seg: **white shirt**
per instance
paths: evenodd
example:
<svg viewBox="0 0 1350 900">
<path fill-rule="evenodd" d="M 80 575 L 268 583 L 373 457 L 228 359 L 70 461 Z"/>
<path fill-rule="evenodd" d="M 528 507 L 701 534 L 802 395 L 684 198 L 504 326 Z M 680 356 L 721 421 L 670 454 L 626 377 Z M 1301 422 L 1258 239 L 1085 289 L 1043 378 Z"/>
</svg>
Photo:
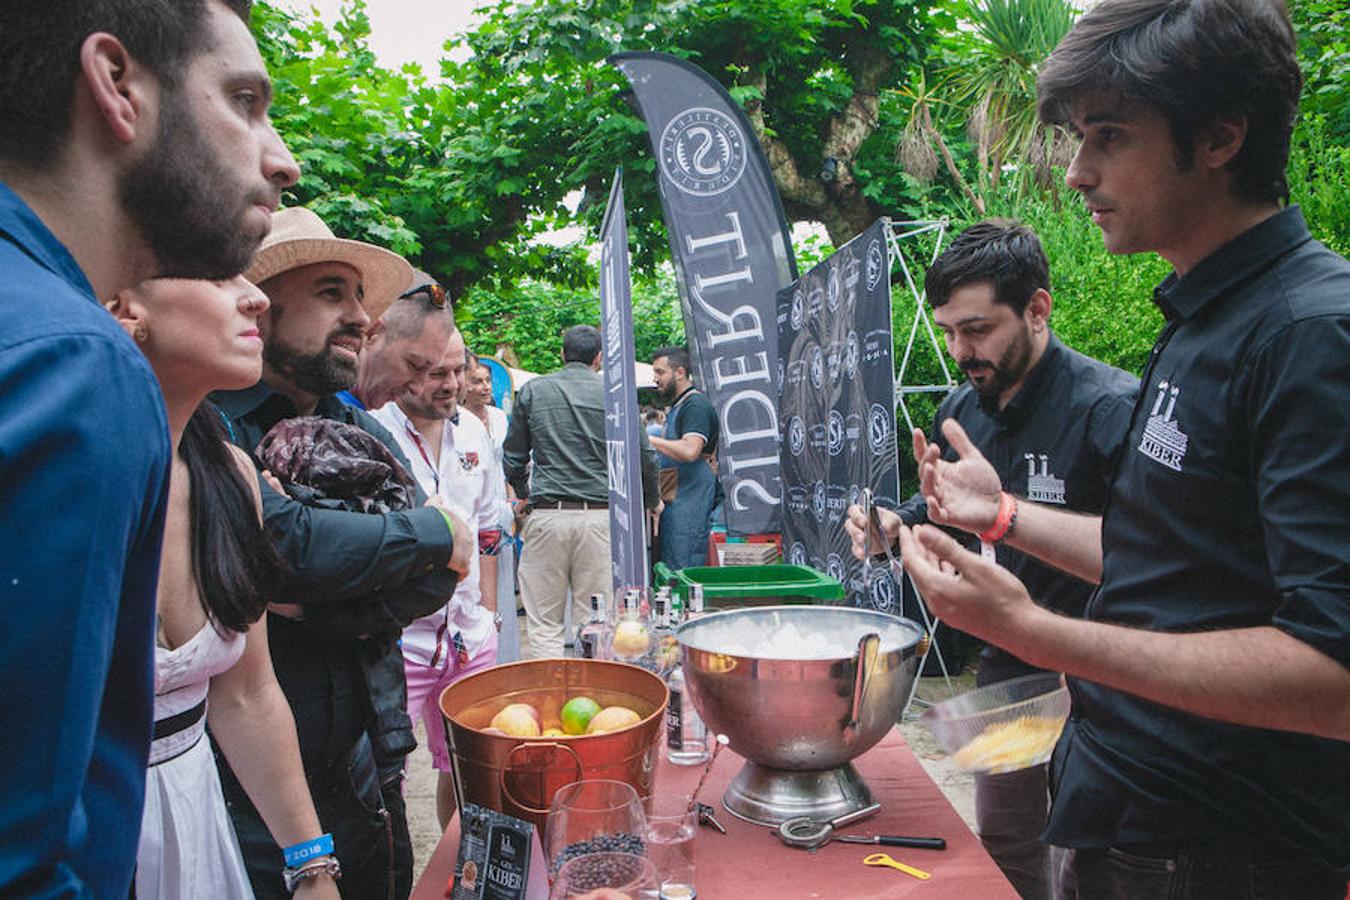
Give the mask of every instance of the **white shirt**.
<svg viewBox="0 0 1350 900">
<path fill-rule="evenodd" d="M 492 487 L 501 468 L 484 423 L 462 408 L 456 425 L 447 419 L 443 428 L 438 463 L 433 466 L 431 449 L 396 403 L 392 402 L 371 413 L 391 432 L 411 464 L 413 476 L 428 496 L 438 496 L 472 531 L 474 545 L 468 578 L 461 579 L 445 607 L 413 622 L 403 630 L 402 643 L 404 658 L 417 664 L 443 666 L 454 649 L 451 643 L 455 631 L 460 633 L 470 658 L 481 651 L 495 629 L 492 614 L 480 604 L 479 559 L 476 546 L 478 531 L 497 528 L 498 511 Z"/>
<path fill-rule="evenodd" d="M 493 445 L 496 458 L 494 466 L 493 491 L 498 510 L 498 527 L 509 533 L 513 525 L 514 514 L 508 499 L 506 481 L 502 462 L 503 446 L 508 427 L 508 417 L 503 410 L 495 406 L 486 406 L 485 410 L 487 418 L 487 430 Z M 461 408 L 463 414 L 478 418 L 466 408 Z"/>
</svg>

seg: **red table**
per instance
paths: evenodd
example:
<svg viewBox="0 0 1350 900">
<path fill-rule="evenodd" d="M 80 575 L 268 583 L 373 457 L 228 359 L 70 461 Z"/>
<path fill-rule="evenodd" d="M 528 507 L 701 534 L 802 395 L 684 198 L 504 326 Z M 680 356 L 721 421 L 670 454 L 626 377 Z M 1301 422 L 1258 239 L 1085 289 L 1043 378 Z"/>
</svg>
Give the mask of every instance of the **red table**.
<svg viewBox="0 0 1350 900">
<path fill-rule="evenodd" d="M 813 853 L 784 846 L 771 829 L 741 821 L 722 809 L 719 798 L 744 761 L 732 751 L 722 751 L 700 797 L 715 806 L 728 835 L 700 827 L 695 850 L 696 882 L 700 900 L 747 900 L 775 898 L 957 898 L 961 900 L 1017 900 L 1018 895 L 910 750 L 897 729 L 854 763 L 883 807 L 875 816 L 847 828 L 848 833 L 945 837 L 948 845 L 944 851 L 881 847 L 833 842 Z M 443 900 L 458 852 L 459 828 L 457 817 L 448 827 L 413 892 L 412 900 Z M 659 792 L 692 791 L 703 768 L 671 765 L 662 755 L 656 783 Z M 898 860 L 932 873 L 932 879 L 924 882 L 891 868 L 863 866 L 862 859 L 873 852 L 886 852 Z"/>
</svg>

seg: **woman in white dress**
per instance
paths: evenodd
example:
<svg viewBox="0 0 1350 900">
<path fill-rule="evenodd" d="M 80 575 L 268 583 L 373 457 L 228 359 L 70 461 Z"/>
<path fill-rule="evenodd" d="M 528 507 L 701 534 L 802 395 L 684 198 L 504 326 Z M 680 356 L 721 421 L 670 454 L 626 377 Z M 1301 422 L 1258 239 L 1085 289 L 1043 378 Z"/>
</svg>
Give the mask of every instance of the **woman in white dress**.
<svg viewBox="0 0 1350 900">
<path fill-rule="evenodd" d="M 292 713 L 272 671 L 263 613 L 281 564 L 262 531 L 257 476 L 248 456 L 228 443 L 218 413 L 205 399 L 210 390 L 249 387 L 260 379 L 262 360 L 257 320 L 269 301 L 255 286 L 240 277 L 224 282 L 154 280 L 121 294 L 107 306 L 139 344 L 160 382 L 174 448 L 158 591 L 155 726 L 135 882 L 137 900 L 229 900 L 254 897 L 223 798 L 206 725 L 282 848 L 307 845 L 321 833 L 301 764 Z M 295 896 L 338 900 L 330 852 L 308 845 L 291 874 L 303 869 Z"/>
</svg>

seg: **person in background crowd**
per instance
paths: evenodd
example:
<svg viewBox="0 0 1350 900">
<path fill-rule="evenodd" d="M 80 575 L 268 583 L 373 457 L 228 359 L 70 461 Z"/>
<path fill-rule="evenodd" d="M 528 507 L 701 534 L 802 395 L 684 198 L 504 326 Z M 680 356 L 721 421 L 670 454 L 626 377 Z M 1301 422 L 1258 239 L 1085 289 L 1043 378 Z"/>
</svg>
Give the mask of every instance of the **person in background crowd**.
<svg viewBox="0 0 1350 900">
<path fill-rule="evenodd" d="M 338 392 L 339 399 L 362 410 L 378 409 L 408 392 L 419 390 L 431 368 L 443 355 L 454 327 L 453 317 L 447 309 L 447 299 L 443 289 L 424 273 L 417 272 L 416 285 L 400 295 L 399 300 L 421 295 L 425 303 L 393 303 L 364 333 L 365 344 L 359 356 L 357 382 L 350 390 Z M 428 284 L 434 286 L 435 293 L 426 293 Z"/>
<path fill-rule="evenodd" d="M 651 437 L 651 446 L 659 454 L 661 499 L 665 504 L 659 523 L 660 559 L 674 570 L 706 564 L 712 512 L 717 502 L 717 479 L 710 461 L 716 454 L 719 428 L 717 413 L 706 396 L 693 385 L 690 374 L 690 356 L 685 348 L 672 346 L 655 351 L 652 360 L 654 378 L 660 399 L 669 404 L 662 437 Z"/>
<path fill-rule="evenodd" d="M 1039 72 L 1038 104 L 1045 122 L 1065 122 L 1082 140 L 1066 174 L 1113 253 L 1157 252 L 1175 268 L 1154 294 L 1167 322 L 1146 364 L 1139 398 L 1102 518 L 1077 515 L 1003 494 L 997 474 L 954 421 L 943 430 L 959 458 L 950 462 L 916 435 L 916 455 L 930 520 L 975 532 L 994 530 L 1016 548 L 1101 585 L 1080 620 L 1038 607 L 1016 577 L 927 526 L 899 530 L 907 570 L 943 620 L 998 643 L 1029 663 L 1070 673 L 1075 706 L 1051 764 L 1053 801 L 1046 840 L 1072 848 L 1070 866 L 1081 899 L 1267 897 L 1344 900 L 1350 868 L 1350 566 L 1344 539 L 1350 523 L 1350 264 L 1312 239 L 1298 208 L 1286 207 L 1288 151 L 1301 85 L 1293 28 L 1282 5 L 1261 0 L 1104 0 L 1079 19 Z"/>
<path fill-rule="evenodd" d="M 649 437 L 659 437 L 663 434 L 666 418 L 665 410 L 655 407 L 644 407 L 642 413 L 644 425 Z"/>
<path fill-rule="evenodd" d="M 601 338 L 597 328 L 578 324 L 563 333 L 562 370 L 526 382 L 519 393 L 504 446 L 505 473 L 518 496 L 528 500 L 528 514 L 521 535 L 524 545 L 519 571 L 522 602 L 526 612 L 527 632 L 522 654 L 526 659 L 563 656 L 565 605 L 571 591 L 574 623 L 586 620 L 590 595 L 597 593 L 609 598 L 612 587 L 603 388 L 600 376 Z M 655 466 L 645 433 L 640 433 L 644 495 L 649 507 L 657 502 Z"/>
<path fill-rule="evenodd" d="M 0 635 L 0 720 L 6 725 L 0 758 L 0 895 L 125 897 L 130 887 L 142 812 L 154 703 L 154 613 L 171 446 L 161 395 L 147 361 L 98 303 L 155 276 L 228 279 L 244 270 L 270 225 L 270 211 L 300 173 L 269 121 L 270 80 L 247 26 L 249 3 L 212 0 L 11 0 L 0 5 L 0 442 L 0 578 L 5 613 Z"/>
<path fill-rule="evenodd" d="M 473 530 L 479 549 L 469 570 L 443 608 L 421 618 L 404 629 L 401 643 L 407 679 L 407 706 L 410 716 L 421 716 L 426 729 L 428 750 L 439 773 L 436 798 L 438 819 L 443 830 L 455 811 L 455 797 L 439 697 L 444 689 L 461 677 L 494 665 L 502 618 L 497 611 L 497 576 L 498 508 L 492 482 L 500 475 L 489 435 L 477 417 L 460 413 L 459 402 L 466 365 L 466 352 L 462 333 L 454 331 L 444 357 L 429 371 L 425 385 L 372 413 L 396 439 L 412 465 L 411 472 L 428 495 L 437 497 Z M 487 534 L 495 535 L 489 547 L 480 539 Z"/>
<path fill-rule="evenodd" d="M 430 506 L 379 514 L 306 506 L 267 481 L 262 488 L 265 527 L 290 569 L 277 591 L 285 606 L 274 606 L 268 620 L 273 666 L 296 720 L 302 760 L 322 826 L 332 833 L 343 872 L 339 887 L 346 898 L 405 897 L 411 889 L 412 859 L 402 792 L 403 762 L 415 743 L 406 709 L 406 682 L 398 640 L 404 625 L 443 606 L 476 551 L 470 529 L 450 511 Z M 371 415 L 337 400 L 336 393 L 354 385 L 364 329 L 392 303 L 426 304 L 425 297 L 394 301 L 411 279 L 412 269 L 395 254 L 362 242 L 337 239 L 317 215 L 301 207 L 276 212 L 273 229 L 249 272 L 272 303 L 260 320 L 264 364 L 262 381 L 254 388 L 215 394 L 234 441 L 251 452 L 278 421 L 298 416 L 318 416 L 361 428 L 380 441 L 406 469 L 410 466 L 393 437 Z M 279 877 L 282 853 L 226 761 L 220 759 L 223 786 L 255 892 L 261 897 L 286 896 Z"/>
<path fill-rule="evenodd" d="M 950 355 L 969 380 L 939 407 L 932 433 L 946 460 L 958 458 L 941 434 L 944 421 L 961 422 L 972 443 L 994 464 L 1004 485 L 1022 497 L 1081 513 L 1099 514 L 1104 504 L 1112 465 L 1122 445 L 1139 384 L 1133 376 L 1076 352 L 1062 344 L 1049 326 L 1052 304 L 1049 266 L 1039 240 L 1029 228 L 1010 221 L 985 221 L 962 231 L 926 271 L 925 294 Z M 1056 895 L 1055 878 L 1061 856 L 1040 840 L 1049 814 L 1046 764 L 1017 771 L 975 777 L 976 818 L 982 842 L 1024 900 L 1047 900 Z M 1092 585 L 1009 548 L 990 545 L 999 562 L 1026 584 L 1039 604 L 1067 616 L 1082 616 Z M 991 643 L 981 653 L 976 684 L 981 687 L 1042 671 Z M 919 493 L 893 511 L 877 510 L 884 527 L 894 532 L 897 518 L 907 526 L 927 521 L 926 501 Z M 865 524 L 861 509 L 850 508 L 849 530 L 860 543 Z"/>
<path fill-rule="evenodd" d="M 498 519 L 496 527 L 497 609 L 501 616 L 502 626 L 498 636 L 497 663 L 516 662 L 520 657 L 520 639 L 517 619 L 515 513 L 517 498 L 505 479 L 502 460 L 504 443 L 509 419 L 504 411 L 493 404 L 492 372 L 475 354 L 466 351 L 466 365 L 462 406 L 478 418 L 487 429 L 493 449 L 493 470 L 497 475 L 491 479 Z"/>
<path fill-rule="evenodd" d="M 155 732 L 136 868 L 135 895 L 140 900 L 192 897 L 253 898 L 205 732 L 209 722 L 212 739 L 229 759 L 281 847 L 301 846 L 320 837 L 321 831 L 301 765 L 293 717 L 272 670 L 263 615 L 283 565 L 262 530 L 260 495 L 255 471 L 246 453 L 228 443 L 218 412 L 205 399 L 210 390 L 248 387 L 255 384 L 263 368 L 257 322 L 269 301 L 255 286 L 238 276 L 226 282 L 153 280 L 119 293 L 107 306 L 144 352 L 162 387 L 174 453 L 157 598 Z M 289 874 L 298 881 L 297 896 L 338 898 L 332 854 L 319 852 Z"/>
</svg>

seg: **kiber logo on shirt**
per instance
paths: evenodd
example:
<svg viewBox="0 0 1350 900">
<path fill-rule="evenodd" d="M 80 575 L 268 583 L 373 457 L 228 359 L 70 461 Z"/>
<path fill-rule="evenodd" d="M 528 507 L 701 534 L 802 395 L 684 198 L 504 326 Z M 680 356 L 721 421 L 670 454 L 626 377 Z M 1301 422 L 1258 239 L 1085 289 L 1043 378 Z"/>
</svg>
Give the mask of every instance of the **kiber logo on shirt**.
<svg viewBox="0 0 1350 900">
<path fill-rule="evenodd" d="M 1024 453 L 1028 468 L 1027 497 L 1032 502 L 1065 504 L 1065 481 L 1049 473 L 1049 461 L 1048 454 Z"/>
<path fill-rule="evenodd" d="M 1180 386 L 1170 384 L 1166 379 L 1158 384 L 1156 400 L 1146 423 L 1140 443 L 1137 448 L 1139 452 L 1159 463 L 1178 472 L 1182 472 L 1182 463 L 1187 452 L 1188 438 L 1173 419 L 1176 404 L 1181 391 Z"/>
</svg>

